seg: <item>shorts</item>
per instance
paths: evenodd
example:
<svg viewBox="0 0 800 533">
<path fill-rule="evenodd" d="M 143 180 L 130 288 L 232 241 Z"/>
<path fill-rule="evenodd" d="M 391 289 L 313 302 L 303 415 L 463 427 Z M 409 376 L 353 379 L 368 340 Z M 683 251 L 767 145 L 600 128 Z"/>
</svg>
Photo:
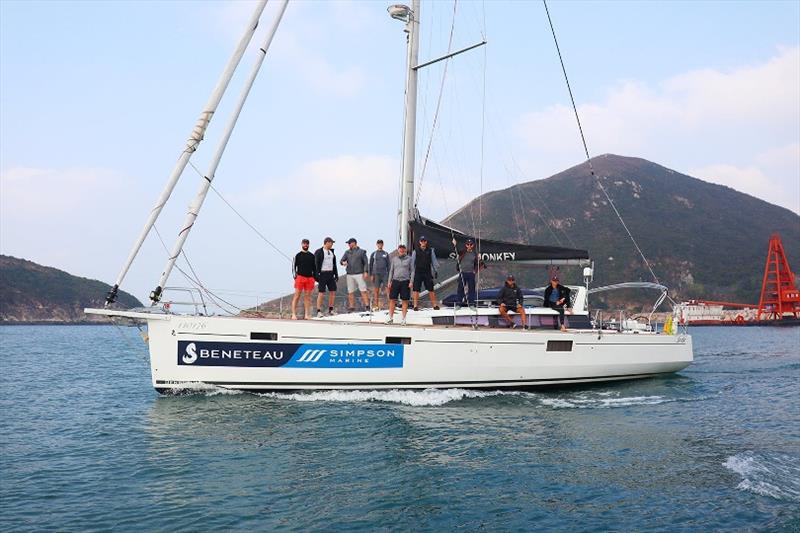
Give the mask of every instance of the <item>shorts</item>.
<svg viewBox="0 0 800 533">
<path fill-rule="evenodd" d="M 410 301 L 410 293 L 409 280 L 392 280 L 390 285 L 389 300 L 396 300 L 399 296 L 401 300 L 406 301 Z"/>
<path fill-rule="evenodd" d="M 315 281 L 314 277 L 308 276 L 297 275 L 294 281 L 294 288 L 303 291 L 311 291 L 314 289 Z"/>
<path fill-rule="evenodd" d="M 356 292 L 357 289 L 363 292 L 367 292 L 367 286 L 366 281 L 363 276 L 363 272 L 358 274 L 348 274 L 346 278 L 347 280 L 347 288 L 348 294 Z"/>
<path fill-rule="evenodd" d="M 432 275 L 429 273 L 425 273 L 415 272 L 414 276 L 413 287 L 413 292 L 419 292 L 423 284 L 427 291 L 434 291 L 434 285 Z"/>
<path fill-rule="evenodd" d="M 379 273 L 374 275 L 374 280 L 373 284 L 375 288 L 381 288 L 388 285 L 388 273 Z"/>
<path fill-rule="evenodd" d="M 320 273 L 318 279 L 318 292 L 323 293 L 327 291 L 334 292 L 337 290 L 337 286 L 333 271 L 324 271 Z"/>
</svg>

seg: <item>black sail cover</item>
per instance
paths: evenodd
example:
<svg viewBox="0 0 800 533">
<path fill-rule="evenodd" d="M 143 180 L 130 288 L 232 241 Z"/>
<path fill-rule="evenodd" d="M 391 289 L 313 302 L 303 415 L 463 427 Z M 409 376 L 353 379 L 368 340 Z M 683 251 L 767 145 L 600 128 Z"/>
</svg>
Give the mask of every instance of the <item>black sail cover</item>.
<svg viewBox="0 0 800 533">
<path fill-rule="evenodd" d="M 437 258 L 444 259 L 455 257 L 455 250 L 451 240 L 456 239 L 458 250 L 463 250 L 465 241 L 469 238 L 474 239 L 483 262 L 522 262 L 546 264 L 582 264 L 588 262 L 589 256 L 587 250 L 573 249 L 560 247 L 528 245 L 485 239 L 479 240 L 475 237 L 421 217 L 410 222 L 412 242 L 416 244 L 420 237 L 426 237 L 429 244 L 435 251 Z"/>
</svg>

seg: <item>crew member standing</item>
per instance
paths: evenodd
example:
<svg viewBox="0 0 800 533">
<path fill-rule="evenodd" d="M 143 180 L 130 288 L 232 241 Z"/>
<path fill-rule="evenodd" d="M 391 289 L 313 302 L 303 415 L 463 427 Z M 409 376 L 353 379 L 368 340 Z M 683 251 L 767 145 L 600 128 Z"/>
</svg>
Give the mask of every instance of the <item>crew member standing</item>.
<svg viewBox="0 0 800 533">
<path fill-rule="evenodd" d="M 406 254 L 406 246 L 403 244 L 399 244 L 397 250 L 397 255 L 390 260 L 390 268 L 388 276 L 389 282 L 388 296 L 389 300 L 389 312 L 386 321 L 387 324 L 392 324 L 397 299 L 400 298 L 402 303 L 402 312 L 401 325 L 406 325 L 406 318 L 410 294 L 410 281 L 413 267 L 411 258 Z"/>
<path fill-rule="evenodd" d="M 345 251 L 339 264 L 346 265 L 347 285 L 349 312 L 355 312 L 355 294 L 356 290 L 360 290 L 364 310 L 369 311 L 369 299 L 367 285 L 366 281 L 369 276 L 368 272 L 368 261 L 366 252 L 358 246 L 356 238 L 350 238 L 347 242 L 349 249 Z"/>
<path fill-rule="evenodd" d="M 297 320 L 297 305 L 301 292 L 303 293 L 305 319 L 310 319 L 312 314 L 311 301 L 311 293 L 314 289 L 316 274 L 316 263 L 314 254 L 309 251 L 309 247 L 310 243 L 308 239 L 302 239 L 301 244 L 301 251 L 296 254 L 293 260 L 292 270 L 294 281 L 295 292 L 291 304 L 291 320 Z"/>
<path fill-rule="evenodd" d="M 434 310 L 438 310 L 439 308 L 434 290 L 434 280 L 438 275 L 438 263 L 434 249 L 428 246 L 428 242 L 426 236 L 421 236 L 419 240 L 419 247 L 413 251 L 411 260 L 414 267 L 412 281 L 414 311 L 418 311 L 419 290 L 424 286 L 429 294 L 430 300 Z"/>
<path fill-rule="evenodd" d="M 317 317 L 322 317 L 322 304 L 325 292 L 328 292 L 328 314 L 333 316 L 334 312 L 335 293 L 337 289 L 338 273 L 335 252 L 332 247 L 335 242 L 331 237 L 325 237 L 323 246 L 314 252 L 318 286 L 317 311 Z"/>
<path fill-rule="evenodd" d="M 485 268 L 485 264 L 479 261 L 478 255 L 475 249 L 475 244 L 474 240 L 470 238 L 465 241 L 465 248 L 458 252 L 458 260 L 457 265 L 459 273 L 458 284 L 458 291 L 459 305 L 464 304 L 466 295 L 466 303 L 473 309 L 476 303 L 476 277 L 479 268 Z M 452 244 L 456 245 L 455 238 Z M 465 296 L 465 285 L 467 289 Z"/>
<path fill-rule="evenodd" d="M 380 310 L 380 295 L 381 291 L 386 289 L 388 281 L 390 255 L 383 249 L 384 243 L 382 239 L 378 239 L 376 243 L 377 249 L 370 255 L 369 262 L 369 272 L 373 286 L 373 311 L 376 312 Z"/>
</svg>

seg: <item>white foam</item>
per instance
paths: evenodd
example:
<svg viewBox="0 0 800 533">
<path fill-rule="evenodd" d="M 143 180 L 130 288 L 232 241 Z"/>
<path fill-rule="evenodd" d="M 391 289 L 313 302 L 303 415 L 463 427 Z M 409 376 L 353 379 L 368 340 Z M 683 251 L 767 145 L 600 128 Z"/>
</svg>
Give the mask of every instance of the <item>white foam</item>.
<svg viewBox="0 0 800 533">
<path fill-rule="evenodd" d="M 228 395 L 235 395 L 242 394 L 242 391 L 218 386 L 201 382 L 196 382 L 187 384 L 176 390 L 174 392 L 182 394 L 202 394 L 207 396 Z"/>
<path fill-rule="evenodd" d="M 737 485 L 737 489 L 750 492 L 780 500 L 800 502 L 800 458 L 784 454 L 759 454 L 748 451 L 727 458 L 723 465 L 743 478 L 741 482 Z"/>
<path fill-rule="evenodd" d="M 608 397 L 609 393 L 598 393 L 597 396 L 582 395 L 566 398 L 540 398 L 541 404 L 556 408 L 609 408 L 624 407 L 640 405 L 653 405 L 675 401 L 674 399 L 667 399 L 660 396 L 641 396 L 614 398 Z"/>
<path fill-rule="evenodd" d="M 393 389 L 389 390 L 372 390 L 368 391 L 356 390 L 337 390 L 290 394 L 276 393 L 268 393 L 260 396 L 304 402 L 380 402 L 395 403 L 413 406 L 440 406 L 455 401 L 467 399 L 507 395 L 523 395 L 527 393 L 495 391 L 480 391 L 461 389 L 441 389 L 407 390 Z"/>
</svg>

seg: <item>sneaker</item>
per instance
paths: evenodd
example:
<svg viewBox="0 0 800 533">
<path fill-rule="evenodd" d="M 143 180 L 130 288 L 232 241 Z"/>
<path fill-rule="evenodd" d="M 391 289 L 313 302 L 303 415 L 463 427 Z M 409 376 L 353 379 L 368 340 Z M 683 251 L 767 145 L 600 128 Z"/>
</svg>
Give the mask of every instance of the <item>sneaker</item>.
<svg viewBox="0 0 800 533">
<path fill-rule="evenodd" d="M 406 320 L 404 317 L 401 321 L 401 326 L 406 326 L 407 324 Z"/>
<path fill-rule="evenodd" d="M 393 319 L 391 316 L 387 318 L 384 323 L 388 325 L 393 324 Z"/>
<path fill-rule="evenodd" d="M 476 305 L 475 304 L 471 304 L 470 303 L 469 308 L 472 311 L 476 311 L 477 309 Z"/>
<path fill-rule="evenodd" d="M 355 308 L 348 308 L 348 313 L 353 313 L 355 312 Z"/>
<path fill-rule="evenodd" d="M 323 316 L 322 311 L 318 309 L 317 312 L 317 318 L 322 318 Z"/>
<path fill-rule="evenodd" d="M 413 306 L 413 311 L 419 311 L 419 307 L 415 306 L 414 308 Z"/>
<path fill-rule="evenodd" d="M 519 325 L 515 323 L 510 325 L 511 329 L 518 329 L 519 327 Z"/>
<path fill-rule="evenodd" d="M 372 308 L 372 312 L 376 312 L 380 311 L 380 308 L 376 306 L 373 306 Z"/>
<path fill-rule="evenodd" d="M 438 306 L 434 306 L 433 309 L 438 311 L 439 309 L 440 311 L 440 307 Z"/>
<path fill-rule="evenodd" d="M 330 316 L 334 316 L 336 313 L 333 307 L 329 307 L 328 311 L 328 315 Z"/>
</svg>

